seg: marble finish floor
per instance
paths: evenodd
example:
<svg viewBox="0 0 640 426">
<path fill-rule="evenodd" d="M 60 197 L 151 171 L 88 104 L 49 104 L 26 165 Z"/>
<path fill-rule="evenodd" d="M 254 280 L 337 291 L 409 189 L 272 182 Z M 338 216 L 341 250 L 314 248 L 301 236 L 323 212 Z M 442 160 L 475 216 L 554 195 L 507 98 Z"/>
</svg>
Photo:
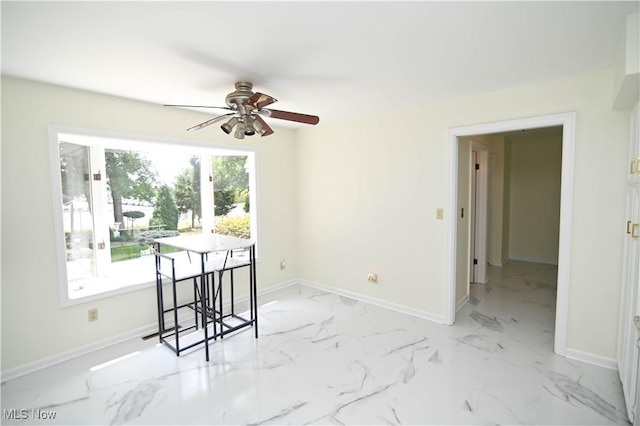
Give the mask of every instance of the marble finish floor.
<svg viewBox="0 0 640 426">
<path fill-rule="evenodd" d="M 458 312 L 456 325 L 449 327 L 302 285 L 295 285 L 260 297 L 260 338 L 255 340 L 251 329 L 211 344 L 211 361 L 206 364 L 202 348 L 178 357 L 155 341 L 133 340 L 2 384 L 3 424 L 143 424 L 147 425 L 186 424 L 559 424 L 587 425 L 627 424 L 618 372 L 558 357 L 552 353 L 556 290 L 555 283 L 556 267 L 511 261 L 507 267 L 490 269 L 490 285 L 473 285 L 470 302 Z M 7 419 L 6 409 L 25 410 L 27 420 Z M 128 357 L 97 369 L 92 367 L 124 355 Z M 55 418 L 35 419 L 33 415 L 44 414 Z"/>
</svg>

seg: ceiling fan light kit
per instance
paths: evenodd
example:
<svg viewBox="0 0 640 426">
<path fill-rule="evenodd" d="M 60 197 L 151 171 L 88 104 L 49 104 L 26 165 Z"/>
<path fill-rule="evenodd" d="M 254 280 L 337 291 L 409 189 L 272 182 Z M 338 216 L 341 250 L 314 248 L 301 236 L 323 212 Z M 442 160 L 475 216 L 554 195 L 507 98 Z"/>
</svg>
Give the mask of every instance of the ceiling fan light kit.
<svg viewBox="0 0 640 426">
<path fill-rule="evenodd" d="M 273 133 L 272 129 L 268 126 L 260 116 L 256 116 L 253 122 L 253 126 L 257 133 L 261 136 L 267 136 Z"/>
<path fill-rule="evenodd" d="M 238 119 L 236 117 L 232 117 L 228 122 L 221 125 L 221 129 L 227 134 L 230 134 L 233 129 L 234 126 L 238 123 Z"/>
<path fill-rule="evenodd" d="M 262 137 L 275 133 L 261 116 L 314 125 L 319 122 L 319 117 L 313 115 L 263 108 L 278 101 L 277 99 L 262 93 L 252 91 L 253 84 L 249 82 L 236 82 L 235 86 L 236 90 L 228 94 L 225 99 L 227 107 L 184 105 L 166 105 L 164 106 L 183 107 L 212 108 L 233 111 L 226 114 L 221 115 L 189 128 L 187 130 L 198 130 L 230 117 L 225 123 L 220 126 L 224 133 L 231 134 L 235 127 L 234 137 L 240 139 L 257 134 Z"/>
<path fill-rule="evenodd" d="M 236 126 L 236 130 L 234 136 L 238 139 L 244 139 L 245 133 L 244 125 L 240 120 Z"/>
</svg>

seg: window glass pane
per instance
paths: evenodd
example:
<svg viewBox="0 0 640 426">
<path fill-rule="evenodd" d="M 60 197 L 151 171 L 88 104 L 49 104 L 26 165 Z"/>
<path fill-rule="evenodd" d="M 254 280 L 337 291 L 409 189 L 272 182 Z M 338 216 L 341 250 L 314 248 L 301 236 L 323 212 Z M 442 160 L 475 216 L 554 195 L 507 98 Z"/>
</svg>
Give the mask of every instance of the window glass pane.
<svg viewBox="0 0 640 426">
<path fill-rule="evenodd" d="M 152 242 L 154 238 L 189 233 L 198 233 L 202 231 L 200 220 L 201 213 L 200 192 L 200 157 L 196 155 L 164 150 L 144 152 L 107 149 L 105 153 L 106 167 L 108 179 L 108 204 L 111 232 L 111 263 L 129 260 L 152 254 Z"/>
<path fill-rule="evenodd" d="M 251 228 L 255 218 L 251 217 L 250 200 L 253 195 L 253 153 L 188 147 L 147 142 L 143 143 L 66 134 L 57 141 L 59 150 L 67 277 L 63 290 L 69 299 L 78 299 L 126 287 L 155 282 L 154 239 L 167 236 L 201 233 L 205 230 L 246 238 L 251 237 Z M 163 251 L 169 252 L 173 249 L 166 246 Z M 100 175 L 100 179 L 94 179 L 93 175 Z"/>
<path fill-rule="evenodd" d="M 174 177 L 172 186 L 176 204 L 179 214 L 178 229 L 181 234 L 194 233 L 202 233 L 202 227 L 201 219 L 202 213 L 201 186 L 201 159 L 199 155 L 190 155 L 187 163 L 183 162 L 179 173 Z"/>
<path fill-rule="evenodd" d="M 224 156 L 218 155 L 213 157 L 213 174 L 215 229 L 216 233 L 235 236 L 241 238 L 251 238 L 250 177 L 250 162 L 248 156 Z"/>
<path fill-rule="evenodd" d="M 81 288 L 84 279 L 95 275 L 95 269 L 93 227 L 93 220 L 90 201 L 91 197 L 89 154 L 89 147 L 62 142 L 59 146 L 64 232 L 66 249 L 67 275 L 70 290 L 77 290 Z"/>
<path fill-rule="evenodd" d="M 157 172 L 152 163 L 144 152 L 105 149 L 105 163 L 107 178 L 107 218 L 110 231 L 110 237 L 111 263 L 140 258 L 150 247 L 139 241 L 141 234 L 149 228 L 149 222 L 152 215 L 157 183 Z"/>
</svg>

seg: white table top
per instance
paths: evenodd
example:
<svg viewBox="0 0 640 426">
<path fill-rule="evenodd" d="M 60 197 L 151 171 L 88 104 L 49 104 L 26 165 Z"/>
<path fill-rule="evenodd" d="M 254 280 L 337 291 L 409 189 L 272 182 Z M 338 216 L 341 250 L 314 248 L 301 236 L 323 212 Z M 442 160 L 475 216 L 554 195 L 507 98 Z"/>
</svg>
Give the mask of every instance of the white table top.
<svg viewBox="0 0 640 426">
<path fill-rule="evenodd" d="M 255 244 L 252 240 L 217 234 L 196 234 L 190 235 L 160 238 L 153 240 L 162 245 L 167 245 L 199 254 L 210 253 L 233 250 L 247 248 Z"/>
</svg>

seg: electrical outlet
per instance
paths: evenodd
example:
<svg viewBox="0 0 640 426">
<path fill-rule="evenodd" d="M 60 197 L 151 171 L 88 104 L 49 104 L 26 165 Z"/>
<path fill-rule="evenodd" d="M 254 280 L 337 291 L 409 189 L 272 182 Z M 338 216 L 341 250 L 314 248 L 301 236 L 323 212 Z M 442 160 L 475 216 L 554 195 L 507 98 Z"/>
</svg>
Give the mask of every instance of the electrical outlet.
<svg viewBox="0 0 640 426">
<path fill-rule="evenodd" d="M 378 281 L 378 277 L 376 273 L 369 273 L 367 277 L 368 281 L 370 281 L 372 283 L 377 283 Z"/>
<path fill-rule="evenodd" d="M 442 208 L 438 208 L 436 212 L 436 219 L 439 220 L 443 220 L 444 213 Z"/>
<path fill-rule="evenodd" d="M 280 265 L 280 270 L 282 270 L 286 269 L 286 260 L 282 259 L 284 260 L 281 260 Z"/>
<path fill-rule="evenodd" d="M 93 309 L 88 310 L 88 321 L 90 322 L 97 321 L 98 319 L 98 312 L 97 308 L 93 308 Z"/>
</svg>

